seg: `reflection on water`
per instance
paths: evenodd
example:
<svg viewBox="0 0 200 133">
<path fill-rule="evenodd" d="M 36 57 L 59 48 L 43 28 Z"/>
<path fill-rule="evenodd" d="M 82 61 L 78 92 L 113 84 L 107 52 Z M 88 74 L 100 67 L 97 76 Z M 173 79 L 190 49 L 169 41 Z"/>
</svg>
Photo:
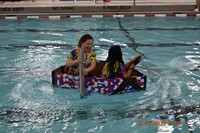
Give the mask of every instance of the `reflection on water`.
<svg viewBox="0 0 200 133">
<path fill-rule="evenodd" d="M 49 125 L 47 124 L 54 125 L 60 123 L 62 126 L 65 123 L 72 123 L 83 120 L 83 121 L 92 120 L 96 123 L 100 121 L 104 123 L 108 121 L 123 120 L 129 118 L 136 118 L 135 125 L 131 126 L 160 126 L 158 131 L 165 130 L 166 126 L 173 128 L 172 126 L 181 126 L 184 121 L 180 119 L 185 119 L 190 130 L 194 130 L 196 126 L 197 126 L 199 122 L 199 118 L 195 118 L 196 114 L 200 114 L 200 105 L 196 105 L 184 107 L 177 105 L 169 109 L 165 108 L 158 108 L 130 109 L 124 108 L 116 110 L 112 109 L 96 108 L 91 108 L 90 106 L 86 107 L 79 107 L 75 109 L 67 109 L 63 110 L 53 109 L 46 110 L 42 109 L 32 109 L 4 107 L 0 107 L 0 119 L 4 122 L 10 125 L 17 127 L 26 127 L 23 125 L 30 126 L 42 124 Z M 153 120 L 150 116 L 148 116 L 156 112 L 157 115 Z M 35 127 L 28 127 L 31 128 L 35 131 Z M 162 112 L 162 114 L 158 115 L 158 112 Z M 170 118 L 170 116 L 175 118 Z M 166 129 L 169 130 L 169 128 Z"/>
<path fill-rule="evenodd" d="M 70 131 L 74 130 L 82 132 L 82 130 L 88 132 L 103 132 L 109 130 L 108 124 L 114 127 L 116 123 L 112 121 L 121 121 L 128 120 L 126 127 L 130 129 L 139 130 L 140 127 L 147 128 L 151 128 L 152 132 L 157 130 L 158 132 L 182 130 L 187 127 L 191 130 L 197 130 L 199 121 L 198 122 L 200 108 L 197 101 L 199 100 L 199 88 L 198 86 L 200 78 L 197 71 L 188 70 L 188 64 L 192 64 L 188 58 L 178 57 L 172 58 L 167 64 L 163 65 L 165 62 L 158 58 L 159 60 L 159 64 L 152 60 L 143 58 L 142 62 L 138 65 L 137 69 L 142 72 L 148 75 L 147 87 L 147 91 L 143 92 L 134 93 L 112 96 L 93 94 L 87 98 L 82 100 L 79 99 L 79 95 L 77 90 L 69 90 L 57 88 L 51 85 L 51 70 L 55 69 L 54 67 L 61 65 L 65 60 L 63 57 L 62 62 L 55 62 L 67 53 L 63 49 L 45 48 L 41 49 L 35 48 L 30 49 L 24 49 L 17 51 L 20 56 L 16 58 L 11 56 L 9 61 L 1 67 L 1 79 L 2 81 L 1 86 L 8 90 L 1 93 L 2 94 L 7 95 L 2 98 L 3 103 L 1 105 L 0 116 L 2 127 L 10 125 L 12 128 L 8 129 L 13 132 L 13 129 L 22 130 L 31 132 L 32 130 L 37 132 L 44 131 L 48 131 L 52 130 L 56 133 L 56 128 L 63 129 L 63 131 Z M 96 125 L 98 127 L 84 129 L 80 121 L 86 122 L 91 121 L 90 124 L 92 126 Z M 175 121 L 180 121 L 183 126 L 169 125 L 168 121 L 177 122 Z M 154 125 L 159 121 L 165 121 L 168 125 Z M 104 49 L 102 49 L 97 52 L 103 57 Z M 14 64 L 13 68 L 9 68 L 9 63 Z M 144 124 L 148 122 L 151 122 L 151 127 Z M 138 122 L 142 121 L 143 125 L 139 126 Z M 185 60 L 188 60 L 188 63 L 182 64 Z M 198 63 L 195 59 L 191 61 Z M 126 47 L 122 49 L 126 52 Z M 129 57 L 129 52 L 125 54 Z M 55 63 L 57 65 L 51 65 L 51 63 Z M 181 65 L 177 66 L 178 61 Z M 1 59 L 6 60 L 6 57 Z M 8 79 L 11 84 L 8 84 Z"/>
</svg>

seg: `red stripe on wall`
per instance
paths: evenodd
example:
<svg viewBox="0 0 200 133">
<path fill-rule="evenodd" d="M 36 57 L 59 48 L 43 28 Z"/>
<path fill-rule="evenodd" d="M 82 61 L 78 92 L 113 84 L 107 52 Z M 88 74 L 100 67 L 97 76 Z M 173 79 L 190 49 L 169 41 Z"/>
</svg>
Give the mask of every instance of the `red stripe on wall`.
<svg viewBox="0 0 200 133">
<path fill-rule="evenodd" d="M 60 16 L 60 19 L 63 19 L 70 18 L 70 16 L 64 15 L 65 16 Z"/>
<path fill-rule="evenodd" d="M 128 13 L 123 15 L 125 16 L 123 17 L 133 17 L 135 15 L 132 13 Z"/>
<path fill-rule="evenodd" d="M 5 19 L 5 16 L 0 16 L 0 19 Z"/>
<path fill-rule="evenodd" d="M 176 16 L 176 14 L 171 13 L 167 13 L 166 16 Z"/>
<path fill-rule="evenodd" d="M 84 18 L 88 18 L 92 17 L 92 15 L 86 14 L 81 16 Z"/>
<path fill-rule="evenodd" d="M 24 19 L 28 17 L 24 15 L 23 15 L 19 15 L 18 14 L 17 19 Z"/>
<path fill-rule="evenodd" d="M 189 17 L 195 17 L 196 15 L 196 13 L 190 13 L 186 15 Z"/>
<path fill-rule="evenodd" d="M 39 16 L 40 19 L 49 19 L 49 16 Z"/>
<path fill-rule="evenodd" d="M 113 15 L 111 14 L 104 14 L 103 17 L 113 17 Z"/>
<path fill-rule="evenodd" d="M 148 13 L 144 15 L 147 17 L 154 17 L 155 15 L 156 14 Z"/>
</svg>

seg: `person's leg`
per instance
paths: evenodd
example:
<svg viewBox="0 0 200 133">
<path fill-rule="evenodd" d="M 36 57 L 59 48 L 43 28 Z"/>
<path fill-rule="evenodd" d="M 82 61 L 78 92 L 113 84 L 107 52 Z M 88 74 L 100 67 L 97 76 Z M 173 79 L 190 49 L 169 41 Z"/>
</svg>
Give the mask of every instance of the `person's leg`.
<svg viewBox="0 0 200 133">
<path fill-rule="evenodd" d="M 196 0 L 197 8 L 200 12 L 200 0 Z"/>
<path fill-rule="evenodd" d="M 127 70 L 126 74 L 126 78 L 130 78 L 133 74 L 134 67 L 135 67 L 134 63 L 132 63 Z"/>
<path fill-rule="evenodd" d="M 126 70 L 131 68 L 130 67 L 133 67 L 133 64 L 135 67 L 141 60 L 141 55 L 135 57 L 134 58 L 124 65 Z M 132 66 L 131 66 L 131 65 L 132 65 Z"/>
</svg>

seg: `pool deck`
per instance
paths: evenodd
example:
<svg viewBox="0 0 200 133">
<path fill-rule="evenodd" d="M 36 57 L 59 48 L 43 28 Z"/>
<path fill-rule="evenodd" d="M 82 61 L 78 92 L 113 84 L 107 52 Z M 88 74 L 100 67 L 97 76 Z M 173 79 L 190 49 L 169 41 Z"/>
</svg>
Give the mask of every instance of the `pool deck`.
<svg viewBox="0 0 200 133">
<path fill-rule="evenodd" d="M 25 1 L 13 2 L 6 2 L 0 1 L 0 16 L 6 16 L 25 15 L 40 16 L 44 15 L 48 16 L 67 15 L 120 15 L 139 14 L 149 14 L 150 17 L 152 13 L 153 14 L 189 14 L 192 16 L 198 14 L 199 16 L 200 12 L 197 8 L 196 0 L 136 0 L 136 2 L 130 1 L 132 0 L 104 2 L 102 0 L 98 0 L 95 2 L 90 1 L 78 2 L 69 1 L 49 0 L 35 0 L 31 1 L 23 0 Z"/>
</svg>

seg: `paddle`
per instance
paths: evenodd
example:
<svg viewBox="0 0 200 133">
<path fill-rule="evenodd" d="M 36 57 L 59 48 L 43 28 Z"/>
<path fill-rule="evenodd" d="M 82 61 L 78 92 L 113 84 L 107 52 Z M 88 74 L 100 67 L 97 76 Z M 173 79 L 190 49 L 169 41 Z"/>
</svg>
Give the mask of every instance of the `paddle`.
<svg viewBox="0 0 200 133">
<path fill-rule="evenodd" d="M 79 83 L 80 85 L 79 86 L 80 98 L 84 98 L 88 93 L 85 89 L 85 78 L 82 71 L 84 67 L 84 51 L 82 47 L 80 50 L 80 55 L 82 59 L 81 63 L 79 63 Z"/>
</svg>

